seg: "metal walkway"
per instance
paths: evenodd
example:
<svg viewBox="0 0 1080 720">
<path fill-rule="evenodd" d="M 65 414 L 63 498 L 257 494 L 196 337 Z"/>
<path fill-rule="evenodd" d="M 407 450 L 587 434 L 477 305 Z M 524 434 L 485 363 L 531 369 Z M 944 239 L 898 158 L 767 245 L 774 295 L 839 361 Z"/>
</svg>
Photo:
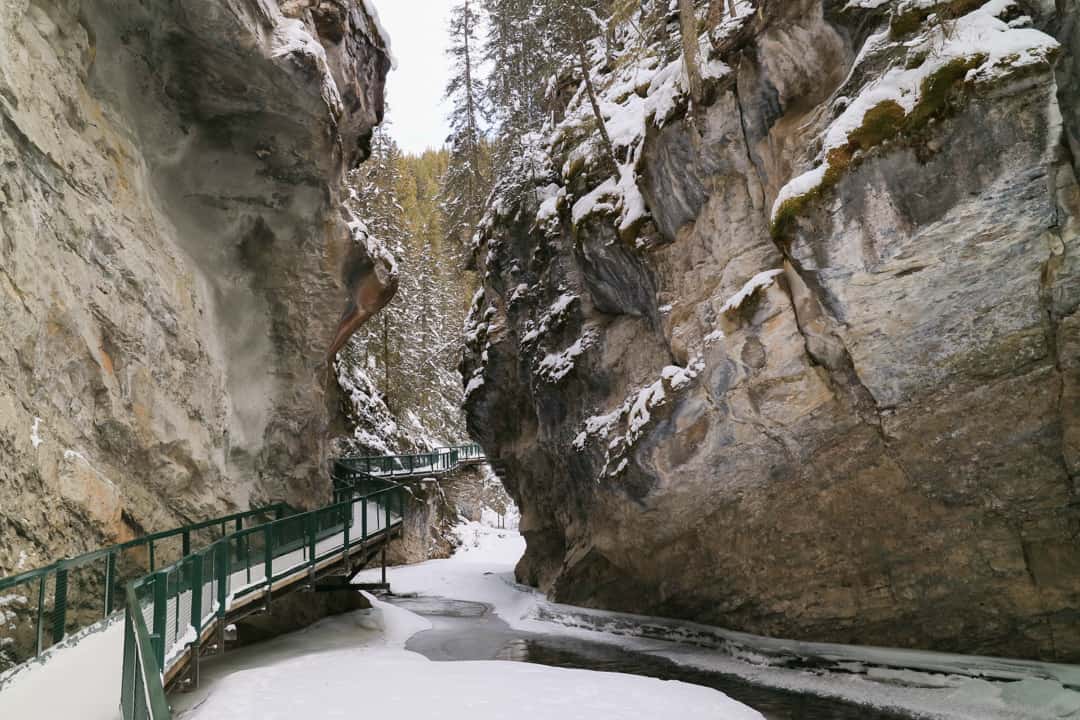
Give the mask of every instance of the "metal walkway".
<svg viewBox="0 0 1080 720">
<path fill-rule="evenodd" d="M 463 445 L 416 455 L 338 458 L 333 464 L 334 503 L 305 513 L 280 503 L 147 536 L 0 580 L 0 617 L 8 618 L 0 627 L 0 649 L 18 663 L 31 659 L 75 632 L 91 626 L 123 609 L 125 626 L 120 704 L 124 720 L 166 720 L 172 717 L 165 691 L 184 676 L 198 682 L 199 657 L 210 647 L 224 649 L 224 628 L 240 618 L 269 609 L 275 598 L 334 577 L 339 585 L 346 583 L 403 529 L 405 489 L 392 480 L 440 474 L 485 460 L 478 445 Z"/>
<path fill-rule="evenodd" d="M 350 473 L 386 478 L 405 478 L 421 476 L 438 475 L 452 471 L 463 465 L 478 464 L 487 462 L 482 449 L 478 444 L 471 444 L 438 449 L 422 454 L 388 456 L 344 457 L 335 461 L 334 473 L 336 477 L 350 477 Z"/>
</svg>

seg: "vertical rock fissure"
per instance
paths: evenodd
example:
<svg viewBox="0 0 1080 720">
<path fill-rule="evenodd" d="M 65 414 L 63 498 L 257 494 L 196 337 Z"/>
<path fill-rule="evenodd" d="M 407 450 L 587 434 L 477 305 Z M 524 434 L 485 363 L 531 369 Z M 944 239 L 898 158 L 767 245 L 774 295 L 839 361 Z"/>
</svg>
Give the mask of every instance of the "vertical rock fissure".
<svg viewBox="0 0 1080 720">
<path fill-rule="evenodd" d="M 860 415 L 864 423 L 873 428 L 881 440 L 884 448 L 900 471 L 907 477 L 907 473 L 896 450 L 891 445 L 877 401 L 859 375 L 850 352 L 840 336 L 832 328 L 827 331 L 842 352 L 842 367 L 838 367 L 833 363 L 813 353 L 807 329 L 788 288 L 788 298 L 798 328 L 804 339 L 804 350 L 811 363 L 825 370 L 825 376 L 830 386 L 839 397 L 847 396 L 851 405 Z M 806 278 L 799 262 L 792 257 L 785 242 L 781 239 L 770 235 L 771 241 L 810 294 L 818 312 L 834 328 L 836 320 L 826 309 L 813 283 Z M 767 180 L 763 169 L 751 150 L 751 142 L 741 95 L 737 82 L 732 90 L 738 108 L 743 148 L 749 166 L 753 168 L 763 195 Z M 771 204 L 766 202 L 763 208 L 766 224 L 770 218 Z"/>
</svg>

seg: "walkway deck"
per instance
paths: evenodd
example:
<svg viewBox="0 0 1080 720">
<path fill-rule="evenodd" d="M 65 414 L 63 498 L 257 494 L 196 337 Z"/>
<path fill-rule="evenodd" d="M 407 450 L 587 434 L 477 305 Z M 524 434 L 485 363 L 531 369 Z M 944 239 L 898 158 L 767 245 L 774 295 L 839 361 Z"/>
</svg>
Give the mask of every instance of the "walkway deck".
<svg viewBox="0 0 1080 720">
<path fill-rule="evenodd" d="M 329 575 L 346 582 L 404 528 L 405 489 L 392 480 L 450 472 L 462 465 L 484 462 L 479 446 L 465 445 L 415 455 L 339 458 L 333 462 L 334 503 L 310 512 L 299 512 L 282 503 L 158 533 L 0 580 L 0 609 L 10 617 L 0 628 L 0 648 L 16 653 L 15 660 L 27 661 L 76 631 L 97 623 L 122 606 L 125 614 L 123 673 L 120 703 L 124 720 L 167 720 L 172 716 L 164 691 L 185 675 L 197 682 L 199 657 L 210 646 L 223 647 L 223 628 L 240 618 L 269 608 L 275 598 L 318 583 Z M 160 560 L 176 560 L 163 568 Z"/>
<path fill-rule="evenodd" d="M 463 466 L 485 463 L 486 459 L 482 449 L 479 445 L 474 444 L 434 449 L 427 453 L 420 454 L 385 456 L 365 456 L 343 457 L 335 461 L 335 477 L 347 477 L 352 473 L 383 478 L 406 478 L 439 475 L 454 471 Z"/>
</svg>

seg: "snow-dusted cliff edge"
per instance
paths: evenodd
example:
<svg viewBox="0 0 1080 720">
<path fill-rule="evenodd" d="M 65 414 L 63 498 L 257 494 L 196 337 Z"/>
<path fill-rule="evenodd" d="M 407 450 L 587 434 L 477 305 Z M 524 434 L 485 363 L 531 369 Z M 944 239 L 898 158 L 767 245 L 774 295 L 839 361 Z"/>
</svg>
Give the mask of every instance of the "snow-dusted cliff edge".
<svg viewBox="0 0 1080 720">
<path fill-rule="evenodd" d="M 345 282 L 385 262 L 354 233 L 341 203 L 343 173 L 366 157 L 368 137 L 383 112 L 383 82 L 391 62 L 379 29 L 362 4 L 351 0 L 221 0 L 216 2 L 16 0 L 0 7 L 0 432 L 0 574 L 29 569 L 59 557 L 273 498 L 305 506 L 329 494 L 323 455 L 341 410 L 324 361 L 346 300 Z"/>
<path fill-rule="evenodd" d="M 470 430 L 493 458 L 520 508 L 528 549 L 517 573 L 563 602 L 692 619 L 763 634 L 1062 660 L 1080 660 L 1080 248 L 1077 244 L 1080 77 L 1080 11 L 1075 2 L 884 0 L 743 0 L 710 38 L 703 38 L 703 102 L 689 109 L 679 59 L 662 50 L 641 52 L 636 27 L 614 32 L 616 50 L 593 43 L 594 78 L 615 152 L 616 178 L 593 129 L 590 104 L 570 72 L 567 117 L 524 145 L 515 181 L 500 188 L 476 252 L 485 280 L 467 328 L 466 401 Z"/>
</svg>

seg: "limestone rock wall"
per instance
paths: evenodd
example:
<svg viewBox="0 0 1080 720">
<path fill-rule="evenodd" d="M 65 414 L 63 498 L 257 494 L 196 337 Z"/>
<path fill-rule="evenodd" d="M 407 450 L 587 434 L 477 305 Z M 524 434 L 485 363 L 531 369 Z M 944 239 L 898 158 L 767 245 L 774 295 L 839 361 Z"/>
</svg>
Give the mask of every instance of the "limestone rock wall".
<svg viewBox="0 0 1080 720">
<path fill-rule="evenodd" d="M 383 113 L 383 81 L 391 63 L 374 23 L 354 0 L 173 2 L 169 0 L 16 0 L 0 4 L 0 444 L 0 576 L 93 547 L 273 499 L 306 506 L 328 497 L 324 448 L 339 413 L 336 385 L 327 383 L 325 356 L 347 298 L 342 279 L 357 267 L 384 267 L 380 249 L 355 239 L 339 191 L 345 170 L 366 158 L 367 137 Z"/>
<path fill-rule="evenodd" d="M 522 166 L 520 184 L 495 207 L 476 253 L 486 281 L 474 304 L 465 361 L 468 420 L 520 508 L 528 549 L 516 572 L 563 602 L 692 619 L 741 630 L 788 637 L 1075 661 L 1080 659 L 1080 290 L 1077 8 L 1074 2 L 965 3 L 798 1 L 740 3 L 740 18 L 726 25 L 706 61 L 706 98 L 691 108 L 685 97 L 645 126 L 632 176 L 649 215 L 627 221 L 632 192 L 606 185 L 567 123 Z M 604 98 L 625 108 L 654 101 L 657 80 L 632 95 Z M 844 125 L 845 112 L 860 103 L 860 122 Z M 950 57 L 956 38 L 976 38 Z M 906 71 L 916 73 L 912 91 L 902 89 Z"/>
<path fill-rule="evenodd" d="M 411 564 L 450 557 L 462 542 L 458 526 L 464 521 L 488 522 L 494 525 L 501 521 L 513 523 L 516 510 L 502 485 L 487 466 L 463 466 L 450 473 L 437 477 L 412 479 L 403 481 L 407 489 L 407 500 L 404 531 L 400 539 L 396 539 L 388 546 L 387 559 L 389 564 Z M 380 562 L 377 557 L 372 564 Z"/>
</svg>

